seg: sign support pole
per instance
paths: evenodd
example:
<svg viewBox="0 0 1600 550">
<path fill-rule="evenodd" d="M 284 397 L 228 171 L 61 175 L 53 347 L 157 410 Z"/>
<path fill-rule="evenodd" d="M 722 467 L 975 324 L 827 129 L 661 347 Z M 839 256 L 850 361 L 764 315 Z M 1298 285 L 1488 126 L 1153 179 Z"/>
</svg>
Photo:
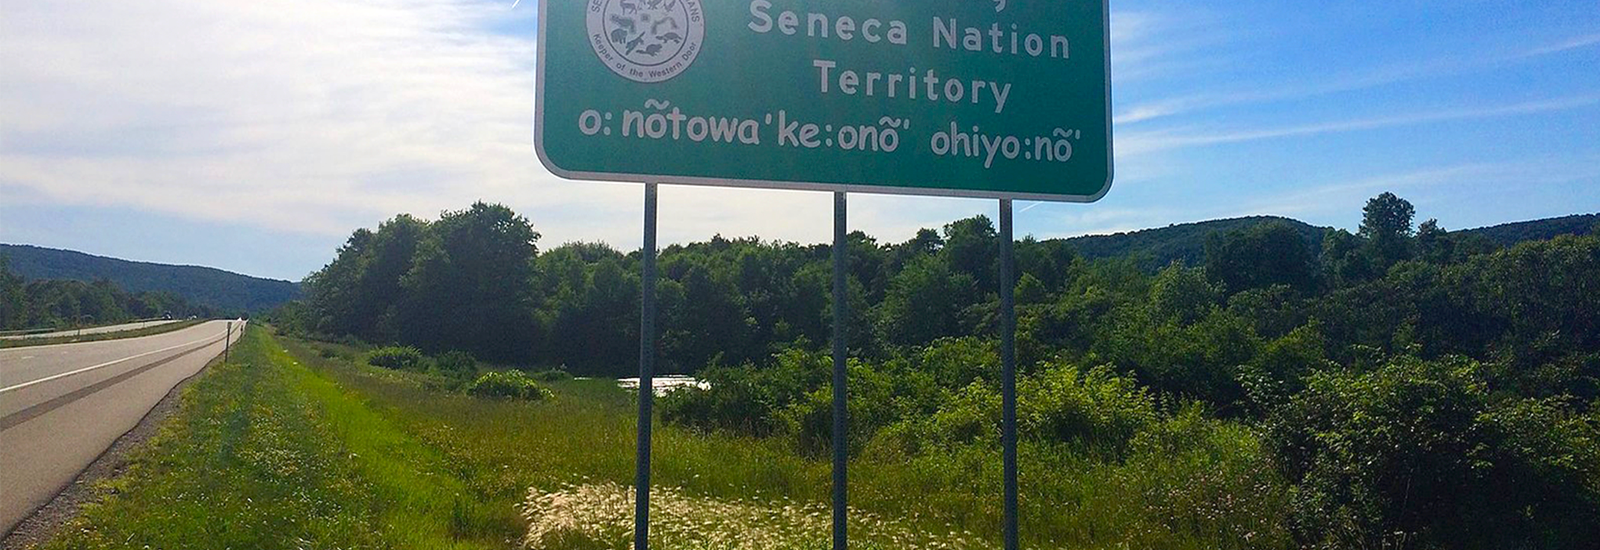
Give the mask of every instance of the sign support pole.
<svg viewBox="0 0 1600 550">
<path fill-rule="evenodd" d="M 1014 260 L 1013 211 L 1011 199 L 1001 199 L 999 207 L 1000 229 L 1000 283 L 999 296 L 1000 300 L 1003 413 L 1003 425 L 1002 434 L 1004 482 L 1004 509 L 1003 526 L 1005 550 L 1018 550 L 1018 473 L 1017 456 L 1015 335 L 1016 323 L 1014 297 Z"/>
<path fill-rule="evenodd" d="M 847 529 L 847 392 L 847 355 L 846 326 L 849 321 L 846 253 L 847 243 L 847 196 L 845 192 L 834 192 L 834 238 L 832 254 L 833 268 L 833 340 L 832 345 L 833 367 L 832 397 L 833 401 L 833 513 L 833 550 L 846 550 L 848 546 Z"/>
<path fill-rule="evenodd" d="M 648 550 L 649 495 L 651 462 L 651 436 L 653 389 L 653 367 L 655 356 L 657 221 L 657 183 L 646 183 L 643 226 L 641 298 L 636 472 L 635 489 L 636 500 L 634 550 Z"/>
</svg>

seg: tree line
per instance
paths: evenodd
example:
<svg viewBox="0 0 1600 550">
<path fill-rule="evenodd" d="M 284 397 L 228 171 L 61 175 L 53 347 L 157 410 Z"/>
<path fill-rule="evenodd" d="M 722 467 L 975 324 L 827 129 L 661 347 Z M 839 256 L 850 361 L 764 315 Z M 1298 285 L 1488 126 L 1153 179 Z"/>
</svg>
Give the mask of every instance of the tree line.
<svg viewBox="0 0 1600 550">
<path fill-rule="evenodd" d="M 1195 452 L 1232 465 L 1257 495 L 1282 495 L 1282 505 L 1264 505 L 1298 547 L 1411 546 L 1456 548 L 1577 547 L 1600 538 L 1600 244 L 1598 236 L 1564 236 L 1505 247 L 1480 236 L 1444 230 L 1432 219 L 1417 225 L 1412 204 L 1386 192 L 1368 201 L 1358 231 L 1329 230 L 1316 240 L 1286 223 L 1265 223 L 1206 236 L 1203 259 L 1149 270 L 1138 255 L 1089 261 L 1065 241 L 1025 239 L 1016 243 L 1019 365 L 1024 435 L 1028 445 L 1072 449 L 1114 462 Z M 352 235 L 332 262 L 306 279 L 307 298 L 273 314 L 279 326 L 317 335 L 413 345 L 437 354 L 456 349 L 505 363 L 563 367 L 578 375 L 625 376 L 637 372 L 638 256 L 597 243 L 571 243 L 541 252 L 532 223 L 503 206 L 480 203 L 430 222 L 403 215 Z M 853 231 L 848 238 L 851 452 L 945 459 L 992 444 L 998 429 L 997 236 L 990 219 L 977 215 L 893 244 Z M 820 452 L 829 443 L 827 346 L 832 308 L 829 246 L 721 238 L 664 248 L 659 259 L 663 370 L 695 373 L 711 382 L 710 390 L 675 392 L 662 406 L 664 419 L 694 428 L 790 438 L 802 452 Z"/>
<path fill-rule="evenodd" d="M 169 314 L 180 317 L 195 316 L 210 317 L 220 314 L 214 308 L 198 305 L 172 292 L 128 292 L 110 281 L 102 279 L 91 282 L 55 279 L 25 279 L 11 271 L 7 257 L 0 255 L 0 330 L 65 329 L 80 326 L 103 325 L 159 317 Z"/>
</svg>

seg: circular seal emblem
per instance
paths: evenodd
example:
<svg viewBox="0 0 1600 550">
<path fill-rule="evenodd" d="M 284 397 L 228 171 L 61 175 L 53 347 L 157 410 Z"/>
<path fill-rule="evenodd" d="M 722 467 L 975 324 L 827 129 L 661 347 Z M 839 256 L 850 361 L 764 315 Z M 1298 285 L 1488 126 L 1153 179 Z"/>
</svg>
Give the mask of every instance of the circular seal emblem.
<svg viewBox="0 0 1600 550">
<path fill-rule="evenodd" d="M 668 80 L 684 72 L 700 53 L 704 37 L 704 14 L 701 0 L 587 0 L 587 29 L 589 42 L 602 63 L 622 77 L 641 83 L 654 83 Z"/>
</svg>

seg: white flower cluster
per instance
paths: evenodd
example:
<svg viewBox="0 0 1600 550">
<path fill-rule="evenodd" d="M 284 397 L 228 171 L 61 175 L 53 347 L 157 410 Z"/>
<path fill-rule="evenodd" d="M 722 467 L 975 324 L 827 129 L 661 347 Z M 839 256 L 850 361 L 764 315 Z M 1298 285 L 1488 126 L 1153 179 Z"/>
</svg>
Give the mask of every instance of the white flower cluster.
<svg viewBox="0 0 1600 550">
<path fill-rule="evenodd" d="M 659 486 L 651 491 L 651 539 L 653 548 L 715 548 L 721 550 L 760 550 L 825 547 L 831 530 L 831 511 L 826 505 L 750 499 L 724 500 L 686 495 L 679 489 Z M 525 547 L 536 550 L 554 550 L 576 538 L 600 542 L 631 540 L 634 507 L 633 488 L 612 483 L 569 486 L 552 493 L 533 488 L 520 509 L 530 526 L 524 541 Z M 970 533 L 952 535 L 929 532 L 899 520 L 887 519 L 851 509 L 849 526 L 852 541 L 899 549 L 974 549 L 987 547 Z"/>
</svg>

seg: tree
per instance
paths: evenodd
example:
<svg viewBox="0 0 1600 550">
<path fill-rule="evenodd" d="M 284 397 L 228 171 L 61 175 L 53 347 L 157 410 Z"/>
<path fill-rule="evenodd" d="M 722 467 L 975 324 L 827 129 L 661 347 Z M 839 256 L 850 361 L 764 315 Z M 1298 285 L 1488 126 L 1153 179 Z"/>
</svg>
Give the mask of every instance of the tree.
<svg viewBox="0 0 1600 550">
<path fill-rule="evenodd" d="M 1363 211 L 1364 215 L 1358 235 L 1365 239 L 1371 255 L 1380 270 L 1385 270 L 1395 263 L 1409 258 L 1411 254 L 1412 223 L 1415 212 L 1413 205 L 1407 201 L 1389 192 L 1385 192 L 1369 200 Z"/>
<path fill-rule="evenodd" d="M 27 313 L 22 278 L 13 273 L 10 268 L 10 261 L 8 256 L 0 256 L 0 329 L 18 329 L 27 327 Z"/>
<path fill-rule="evenodd" d="M 944 246 L 939 253 L 954 271 L 970 275 L 979 287 L 986 290 L 995 288 L 997 277 L 997 250 L 998 238 L 993 224 L 990 219 L 983 215 L 959 220 L 946 225 L 944 229 Z"/>
<path fill-rule="evenodd" d="M 1041 283 L 1044 289 L 1051 292 L 1059 291 L 1075 276 L 1074 267 L 1079 257 L 1076 250 L 1064 240 L 1057 239 L 1045 241 L 1040 241 L 1030 235 L 1015 243 L 1015 261 L 1018 275 L 1030 275 Z"/>
<path fill-rule="evenodd" d="M 1218 295 L 1201 270 L 1189 268 L 1175 262 L 1157 274 L 1151 288 L 1150 302 L 1158 318 L 1162 321 L 1190 324 L 1207 314 L 1217 303 Z"/>
<path fill-rule="evenodd" d="M 401 337 L 434 352 L 457 348 L 491 360 L 513 360 L 531 355 L 535 326 L 533 322 L 533 261 L 537 254 L 536 240 L 540 237 L 528 221 L 505 206 L 476 203 L 466 210 L 444 213 L 417 247 L 415 262 L 401 283 L 407 294 L 399 309 Z"/>
<path fill-rule="evenodd" d="M 1043 303 L 1048 297 L 1048 291 L 1044 284 L 1039 279 L 1028 273 L 1024 273 L 1019 280 L 1014 289 L 1014 297 L 1018 305 L 1029 305 Z"/>
<path fill-rule="evenodd" d="M 1301 291 L 1310 290 L 1314 280 L 1315 269 L 1309 248 L 1299 232 L 1285 222 L 1275 221 L 1225 233 L 1212 233 L 1206 238 L 1205 257 L 1206 274 L 1228 294 L 1275 285 L 1286 285 Z"/>
<path fill-rule="evenodd" d="M 359 331 L 361 323 L 357 316 L 357 296 L 354 292 L 362 270 L 363 260 L 374 237 L 373 232 L 363 227 L 354 231 L 337 253 L 333 261 L 305 278 L 306 298 L 312 312 L 314 330 L 330 334 L 353 335 Z"/>
<path fill-rule="evenodd" d="M 638 319 L 638 276 L 626 257 L 605 245 L 574 242 L 539 255 L 537 262 L 544 343 L 534 356 L 542 361 L 566 366 L 573 374 L 613 376 L 632 371 L 636 355 Z"/>
<path fill-rule="evenodd" d="M 945 262 L 930 256 L 919 256 L 891 279 L 884 301 L 878 306 L 879 328 L 884 340 L 896 345 L 920 345 L 941 337 L 959 335 L 961 313 L 976 300 L 976 282 L 970 274 L 954 272 Z"/>
<path fill-rule="evenodd" d="M 925 228 L 918 230 L 913 238 L 895 247 L 898 253 L 898 258 L 902 264 L 911 256 L 918 255 L 930 255 L 938 252 L 945 244 L 944 240 L 936 230 Z"/>
<path fill-rule="evenodd" d="M 1377 272 L 1370 258 L 1362 247 L 1360 238 L 1341 229 L 1328 232 L 1324 238 L 1321 258 L 1325 279 L 1331 282 L 1334 288 L 1346 287 L 1375 277 Z"/>
<path fill-rule="evenodd" d="M 746 302 L 725 270 L 719 271 L 710 266 L 695 264 L 690 266 L 681 280 L 683 291 L 683 303 L 668 314 L 662 336 L 664 357 L 670 363 L 688 372 L 713 364 L 740 364 L 754 359 L 761 354 L 751 346 L 756 322 L 748 313 Z"/>
<path fill-rule="evenodd" d="M 1419 259 L 1432 263 L 1441 264 L 1449 262 L 1454 258 L 1454 242 L 1448 232 L 1440 227 L 1436 219 L 1429 219 L 1419 225 L 1416 236 L 1417 254 Z"/>
</svg>

